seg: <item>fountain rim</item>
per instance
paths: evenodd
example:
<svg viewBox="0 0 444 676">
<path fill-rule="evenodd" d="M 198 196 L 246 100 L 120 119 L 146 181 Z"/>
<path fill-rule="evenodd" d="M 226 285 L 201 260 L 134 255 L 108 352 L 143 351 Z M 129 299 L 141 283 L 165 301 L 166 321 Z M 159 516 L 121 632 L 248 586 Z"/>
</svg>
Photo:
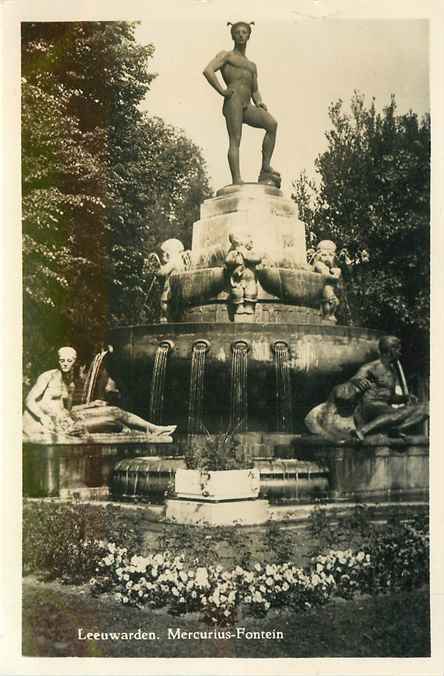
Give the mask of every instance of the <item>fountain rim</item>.
<svg viewBox="0 0 444 676">
<path fill-rule="evenodd" d="M 324 336 L 358 338 L 367 337 L 376 339 L 382 336 L 384 332 L 380 330 L 356 326 L 303 323 L 279 323 L 257 324 L 249 322 L 224 323 L 211 322 L 170 322 L 162 323 L 131 324 L 112 328 L 109 332 L 110 335 L 131 331 L 138 333 L 148 332 L 152 335 L 166 336 L 179 333 L 190 334 L 207 332 L 211 334 L 218 333 L 229 334 L 233 336 L 257 333 L 289 335 L 296 333 L 303 335 L 326 335 Z"/>
</svg>

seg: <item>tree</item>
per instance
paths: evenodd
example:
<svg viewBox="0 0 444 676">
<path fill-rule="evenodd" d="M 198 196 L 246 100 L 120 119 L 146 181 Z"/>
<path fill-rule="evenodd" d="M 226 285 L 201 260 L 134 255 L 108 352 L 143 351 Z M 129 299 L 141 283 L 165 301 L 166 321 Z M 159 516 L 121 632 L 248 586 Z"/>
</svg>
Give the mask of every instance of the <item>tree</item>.
<svg viewBox="0 0 444 676">
<path fill-rule="evenodd" d="M 55 348 L 62 343 L 72 343 L 88 354 L 110 325 L 134 322 L 146 296 L 143 262 L 146 252 L 153 249 L 171 232 L 188 242 L 192 220 L 196 220 L 199 203 L 210 194 L 204 161 L 198 148 L 179 131 L 140 112 L 139 104 L 148 93 L 155 76 L 148 68 L 154 49 L 153 45 L 137 45 L 134 36 L 135 25 L 123 22 L 22 23 L 22 168 L 24 301 L 24 353 L 25 365 L 33 359 L 36 371 L 52 363 Z M 144 319 L 152 317 L 155 311 L 148 304 Z M 53 350 L 46 364 L 43 356 Z"/>
<path fill-rule="evenodd" d="M 403 341 L 407 360 L 412 368 L 426 363 L 428 351 L 429 309 L 429 242 L 430 144 L 430 118 L 427 114 L 421 119 L 413 112 L 397 116 L 395 96 L 382 111 L 377 113 L 374 100 L 366 108 L 364 96 L 355 91 L 349 113 L 344 111 L 344 102 L 340 100 L 330 106 L 329 113 L 332 127 L 326 134 L 329 148 L 315 160 L 315 169 L 319 177 L 319 183 L 309 179 L 306 173 L 302 173 L 294 184 L 294 198 L 297 203 L 301 219 L 306 223 L 311 244 L 323 238 L 333 239 L 348 262 L 348 292 L 355 323 L 399 335 Z"/>
</svg>

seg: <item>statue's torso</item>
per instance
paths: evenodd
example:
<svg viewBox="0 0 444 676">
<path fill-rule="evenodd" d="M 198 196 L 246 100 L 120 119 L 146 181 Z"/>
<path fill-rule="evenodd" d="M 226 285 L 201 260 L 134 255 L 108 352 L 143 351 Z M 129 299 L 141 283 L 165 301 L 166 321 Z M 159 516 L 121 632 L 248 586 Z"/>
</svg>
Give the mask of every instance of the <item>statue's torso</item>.
<svg viewBox="0 0 444 676">
<path fill-rule="evenodd" d="M 39 403 L 42 410 L 49 415 L 56 415 L 64 410 L 64 406 L 63 399 L 68 397 L 68 389 L 62 377 L 62 373 L 57 369 L 49 372 L 49 377 L 48 384 Z"/>
<path fill-rule="evenodd" d="M 369 401 L 380 401 L 390 403 L 395 393 L 397 380 L 394 371 L 378 360 L 372 365 L 367 374 L 367 378 L 371 381 L 372 385 L 364 394 L 364 400 Z"/>
<path fill-rule="evenodd" d="M 227 86 L 231 86 L 235 90 L 236 94 L 240 95 L 245 102 L 249 101 L 253 92 L 254 77 L 255 69 L 255 64 L 242 55 L 230 51 L 227 55 L 225 63 L 221 69 L 222 78 Z"/>
</svg>

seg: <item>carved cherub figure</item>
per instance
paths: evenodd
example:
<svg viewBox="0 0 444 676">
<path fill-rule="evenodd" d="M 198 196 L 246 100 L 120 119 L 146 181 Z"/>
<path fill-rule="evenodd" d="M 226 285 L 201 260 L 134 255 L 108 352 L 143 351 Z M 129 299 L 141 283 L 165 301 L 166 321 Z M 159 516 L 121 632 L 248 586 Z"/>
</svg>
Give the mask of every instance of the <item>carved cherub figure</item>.
<svg viewBox="0 0 444 676">
<path fill-rule="evenodd" d="M 169 306 L 171 299 L 171 289 L 170 278 L 173 273 L 183 272 L 186 268 L 187 253 L 181 241 L 175 238 L 171 238 L 163 242 L 160 247 L 161 254 L 160 259 L 156 254 L 152 254 L 157 260 L 159 267 L 155 274 L 164 280 L 160 303 L 161 314 L 160 321 L 162 323 L 168 322 L 169 316 Z"/>
<path fill-rule="evenodd" d="M 229 279 L 230 300 L 235 308 L 235 314 L 253 314 L 255 310 L 255 305 L 257 301 L 258 291 L 258 287 L 256 275 L 256 267 L 261 261 L 263 256 L 254 250 L 253 240 L 249 234 L 243 233 L 232 232 L 229 234 L 230 248 L 225 259 L 225 264 Z"/>
<path fill-rule="evenodd" d="M 323 318 L 336 324 L 336 319 L 335 314 L 340 302 L 336 295 L 335 290 L 341 277 L 341 269 L 336 266 L 336 244 L 330 240 L 322 240 L 318 245 L 314 255 L 313 270 L 326 276 L 327 280 L 323 288 L 321 304 L 321 310 Z"/>
</svg>

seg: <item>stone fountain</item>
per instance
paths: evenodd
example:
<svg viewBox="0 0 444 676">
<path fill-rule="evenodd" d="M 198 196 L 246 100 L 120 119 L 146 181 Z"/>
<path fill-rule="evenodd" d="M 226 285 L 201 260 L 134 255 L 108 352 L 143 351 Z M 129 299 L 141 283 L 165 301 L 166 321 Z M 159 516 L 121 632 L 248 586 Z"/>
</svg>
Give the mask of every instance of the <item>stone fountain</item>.
<svg viewBox="0 0 444 676">
<path fill-rule="evenodd" d="M 163 277 L 167 291 L 160 324 L 117 328 L 110 337 L 113 344 L 113 376 L 130 394 L 129 408 L 141 415 L 148 413 L 159 424 L 173 420 L 179 426 L 178 447 L 201 444 L 206 432 L 217 435 L 233 429 L 245 453 L 260 470 L 262 493 L 277 501 L 309 502 L 315 499 L 394 499 L 424 495 L 428 481 L 427 442 L 423 439 L 412 446 L 400 439 L 336 442 L 310 435 L 303 421 L 311 409 L 327 399 L 332 387 L 351 378 L 362 364 L 378 357 L 378 331 L 337 324 L 335 314 L 342 292 L 332 290 L 343 284 L 325 265 L 307 264 L 304 226 L 298 219 L 295 204 L 274 186 L 249 183 L 224 188 L 202 204 L 200 219 L 194 225 L 191 252 L 176 247 L 176 262 L 172 255 Z M 131 460 L 125 460 L 115 469 L 116 495 L 132 494 L 137 474 Z M 130 477 L 131 487 L 122 488 L 122 476 Z M 230 261 L 240 252 L 237 272 Z M 178 457 L 174 467 L 183 467 L 183 459 Z"/>
<path fill-rule="evenodd" d="M 192 250 L 187 257 L 188 269 L 170 274 L 168 284 L 171 290 L 167 314 L 161 324 L 124 327 L 114 330 L 109 340 L 114 344 L 113 376 L 129 395 L 128 409 L 159 423 L 173 419 L 183 433 L 192 434 L 225 432 L 230 429 L 250 436 L 252 452 L 256 452 L 255 441 L 265 436 L 305 433 L 304 418 L 311 408 L 326 398 L 333 385 L 352 376 L 359 366 L 377 355 L 378 333 L 370 330 L 338 325 L 332 316 L 326 317 L 322 312 L 323 291 L 330 277 L 314 270 L 306 261 L 304 225 L 298 220 L 294 203 L 277 188 L 258 183 L 222 188 L 214 198 L 205 201 L 201 209 L 201 219 L 194 224 Z M 259 263 L 250 266 L 239 263 L 249 272 L 250 302 L 244 288 L 241 268 L 239 285 L 234 288 L 233 273 L 227 262 L 235 248 L 229 243 L 235 234 L 237 249 L 252 241 L 251 249 Z M 241 296 L 239 303 L 232 287 Z"/>
<path fill-rule="evenodd" d="M 237 437 L 245 457 L 260 473 L 260 495 L 275 501 L 310 502 L 320 498 L 334 500 L 424 498 L 428 488 L 428 449 L 426 437 L 417 437 L 415 443 L 401 438 L 331 439 L 309 433 L 314 409 L 327 400 L 332 388 L 348 381 L 362 364 L 377 358 L 380 333 L 369 329 L 337 324 L 336 314 L 345 292 L 340 270 L 335 263 L 335 243 L 320 241 L 316 254 L 307 262 L 304 224 L 298 218 L 295 203 L 281 192 L 281 177 L 270 165 L 278 125 L 264 106 L 254 77 L 249 77 L 256 67 L 244 56 L 252 25 L 241 22 L 232 25 L 233 51 L 218 54 L 203 72 L 209 83 L 224 99 L 223 114 L 229 123 L 229 160 L 232 182 L 201 205 L 200 219 L 194 223 L 191 251 L 186 251 L 178 238 L 162 243 L 157 275 L 163 279 L 159 324 L 126 326 L 113 330 L 107 341 L 115 347 L 106 367 L 124 395 L 126 409 L 157 424 L 174 422 L 178 427 L 175 444 L 162 447 L 114 435 L 113 439 L 80 441 L 60 456 L 54 445 L 28 454 L 28 484 L 34 466 L 43 466 L 41 454 L 58 457 L 59 466 L 48 460 L 45 483 L 57 483 L 52 474 L 60 472 L 61 460 L 95 458 L 95 482 L 103 486 L 112 472 L 111 493 L 118 499 L 161 499 L 176 470 L 184 468 L 184 452 L 205 442 L 205 438 L 230 432 Z M 265 130 L 258 183 L 243 183 L 240 177 L 238 125 L 245 123 Z M 78 469 L 76 474 L 85 476 L 86 469 Z M 221 72 L 225 89 L 216 75 Z"/>
</svg>

